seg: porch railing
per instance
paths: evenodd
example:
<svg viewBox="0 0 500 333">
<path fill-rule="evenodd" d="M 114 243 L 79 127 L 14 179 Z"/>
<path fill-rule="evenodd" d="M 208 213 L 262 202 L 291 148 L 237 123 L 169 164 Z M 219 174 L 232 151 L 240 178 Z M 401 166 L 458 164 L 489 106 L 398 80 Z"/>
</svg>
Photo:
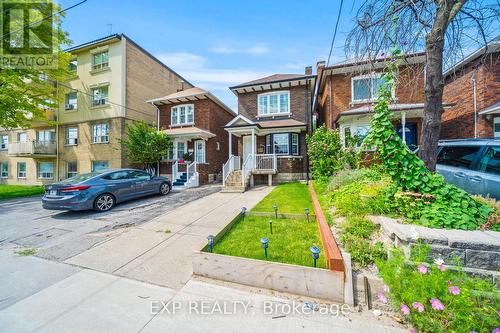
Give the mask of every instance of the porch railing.
<svg viewBox="0 0 500 333">
<path fill-rule="evenodd" d="M 176 160 L 172 165 L 172 182 L 175 182 L 177 180 L 179 171 L 178 170 L 178 161 Z"/>
<path fill-rule="evenodd" d="M 230 173 L 236 170 L 240 170 L 241 166 L 240 165 L 240 160 L 239 156 L 231 155 L 224 165 L 223 164 L 222 172 L 223 186 L 225 186 L 225 183 Z"/>
<path fill-rule="evenodd" d="M 8 148 L 8 155 L 35 155 L 37 154 L 42 155 L 56 155 L 56 145 L 55 141 L 28 141 L 26 142 L 21 142 L 9 143 Z"/>
<path fill-rule="evenodd" d="M 242 178 L 241 176 L 242 182 L 242 186 L 245 187 L 246 183 L 247 177 L 249 177 L 251 172 L 254 168 L 254 162 L 255 160 L 253 155 L 251 154 L 249 154 L 246 158 L 243 164 L 242 169 Z"/>
<path fill-rule="evenodd" d="M 186 187 L 195 187 L 199 186 L 199 174 L 197 170 L 197 162 L 195 161 L 188 165 L 186 170 L 187 174 L 187 181 L 185 184 Z"/>
<path fill-rule="evenodd" d="M 255 157 L 255 170 L 263 170 L 268 171 L 266 170 L 276 171 L 277 169 L 277 156 L 274 154 L 256 154 Z"/>
</svg>

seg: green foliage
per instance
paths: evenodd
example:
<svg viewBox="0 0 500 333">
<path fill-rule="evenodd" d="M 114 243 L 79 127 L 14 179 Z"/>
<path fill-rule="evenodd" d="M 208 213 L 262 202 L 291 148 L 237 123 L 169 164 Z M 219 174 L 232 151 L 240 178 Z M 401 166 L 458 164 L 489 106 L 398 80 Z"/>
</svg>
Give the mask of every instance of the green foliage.
<svg viewBox="0 0 500 333">
<path fill-rule="evenodd" d="M 498 324 L 498 316 L 497 311 L 500 307 L 498 292 L 491 282 L 469 276 L 463 272 L 447 270 L 435 264 L 429 265 L 425 264 L 428 271 L 424 274 L 419 272 L 417 265 L 406 261 L 403 254 L 400 250 L 394 250 L 390 259 L 377 261 L 379 274 L 390 289 L 389 299 L 396 309 L 420 332 L 430 332 L 434 333 L 445 332 L 491 332 Z M 415 259 L 418 265 L 428 261 L 428 247 L 420 245 Z M 443 310 L 433 309 L 430 303 L 431 299 L 438 299 L 444 306 Z M 415 301 L 424 305 L 424 312 L 418 312 L 412 305 Z M 404 315 L 401 310 L 402 305 L 408 306 L 410 312 L 408 316 Z M 450 287 L 458 287 L 459 294 L 454 294 L 450 291 Z"/>
<path fill-rule="evenodd" d="M 375 113 L 371 120 L 371 129 L 364 142 L 366 146 L 374 148 L 384 170 L 393 179 L 400 191 L 432 195 L 433 199 L 432 203 L 423 205 L 407 199 L 394 207 L 403 213 L 408 213 L 414 205 L 423 209 L 417 219 L 411 218 L 416 222 L 425 226 L 443 228 L 455 228 L 468 230 L 477 229 L 479 225 L 486 223 L 491 213 L 492 209 L 474 200 L 464 191 L 451 184 L 446 183 L 442 176 L 432 173 L 426 168 L 423 161 L 410 151 L 394 129 L 390 119 L 393 115 L 389 108 L 389 104 L 392 99 L 391 88 L 395 83 L 395 76 L 398 66 L 398 61 L 389 61 L 384 75 L 385 83 L 379 90 L 377 101 L 374 109 Z M 395 49 L 394 54 L 395 58 L 401 57 L 399 51 Z"/>
<path fill-rule="evenodd" d="M 142 164 L 145 169 L 149 168 L 168 154 L 168 150 L 172 147 L 172 143 L 169 137 L 164 132 L 159 132 L 153 127 L 142 121 L 127 126 L 127 138 L 118 141 L 123 145 L 127 158 L 133 162 Z"/>
<path fill-rule="evenodd" d="M 8 199 L 12 198 L 29 196 L 40 195 L 44 193 L 44 187 L 42 186 L 15 185 L 0 185 L 0 199 Z"/>
<path fill-rule="evenodd" d="M 27 248 L 15 252 L 17 255 L 22 256 L 32 256 L 36 254 L 36 249 L 31 248 Z"/>
<path fill-rule="evenodd" d="M 344 149 L 342 146 L 340 136 L 338 130 L 332 131 L 328 130 L 324 125 L 315 130 L 311 136 L 307 136 L 308 154 L 311 165 L 311 172 L 314 179 L 324 179 L 329 177 L 336 172 L 345 168 L 351 168 L 356 167 L 359 163 L 359 159 L 356 152 L 352 149 Z"/>
<path fill-rule="evenodd" d="M 308 188 L 305 184 L 296 182 L 294 183 L 286 183 L 277 185 L 275 189 L 270 193 L 253 208 L 252 211 L 261 212 L 274 212 L 273 205 L 277 204 L 279 213 L 299 214 L 303 214 L 305 208 L 309 208 L 310 212 L 313 212 L 312 207 L 312 202 Z"/>
<path fill-rule="evenodd" d="M 54 18 L 57 29 L 56 38 L 58 44 L 55 57 L 57 62 L 57 68 L 41 69 L 35 67 L 31 68 L 12 68 L 5 66 L 0 66 L 0 128 L 23 128 L 30 127 L 33 123 L 49 122 L 47 116 L 63 102 L 67 89 L 54 83 L 65 82 L 73 75 L 67 68 L 72 55 L 61 51 L 61 46 L 70 44 L 67 34 L 61 28 L 61 19 L 57 14 Z M 37 33 L 43 41 L 43 33 L 49 34 L 48 28 L 41 24 Z M 25 22 L 21 20 L 14 20 L 12 31 L 20 28 Z M 41 19 L 41 13 L 32 10 L 31 22 Z M 54 11 L 59 9 L 54 3 Z M 31 2 L 26 6 L 34 6 Z"/>
</svg>

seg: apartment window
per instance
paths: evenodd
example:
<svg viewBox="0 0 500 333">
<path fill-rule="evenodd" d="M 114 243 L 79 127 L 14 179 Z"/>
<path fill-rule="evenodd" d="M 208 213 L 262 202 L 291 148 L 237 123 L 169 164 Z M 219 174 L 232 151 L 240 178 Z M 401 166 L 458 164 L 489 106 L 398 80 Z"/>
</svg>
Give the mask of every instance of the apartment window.
<svg viewBox="0 0 500 333">
<path fill-rule="evenodd" d="M 41 179 L 53 179 L 53 162 L 39 162 L 38 165 L 38 178 Z"/>
<path fill-rule="evenodd" d="M 105 170 L 109 168 L 109 166 L 108 161 L 92 161 L 92 172 L 96 172 Z"/>
<path fill-rule="evenodd" d="M 375 100 L 377 97 L 379 88 L 383 85 L 385 81 L 383 77 L 378 74 L 372 75 L 365 75 L 352 78 L 352 102 L 367 102 Z"/>
<path fill-rule="evenodd" d="M 100 87 L 94 88 L 91 90 L 92 100 L 92 106 L 106 105 L 108 103 L 108 99 L 109 87 L 107 86 L 104 86 Z"/>
<path fill-rule="evenodd" d="M 287 155 L 299 156 L 299 133 L 277 133 L 275 134 L 270 134 L 266 136 L 266 154 Z"/>
<path fill-rule="evenodd" d="M 0 135 L 0 149 L 7 149 L 8 147 L 8 142 L 9 140 L 8 135 Z"/>
<path fill-rule="evenodd" d="M 277 92 L 262 94 L 258 95 L 258 115 L 273 115 L 286 114 L 290 113 L 290 109 L 289 98 L 290 93 L 287 91 L 283 92 Z"/>
<path fill-rule="evenodd" d="M 109 56 L 108 51 L 103 51 L 105 52 L 94 53 L 93 56 L 93 70 L 97 70 L 102 69 L 109 67 Z"/>
<path fill-rule="evenodd" d="M 26 163 L 24 162 L 18 162 L 17 165 L 17 177 L 20 178 L 26 178 Z"/>
<path fill-rule="evenodd" d="M 75 60 L 71 60 L 68 65 L 68 70 L 74 72 L 77 70 L 77 59 L 73 59 Z"/>
<path fill-rule="evenodd" d="M 198 163 L 205 163 L 206 161 L 206 152 L 205 148 L 206 148 L 204 140 L 199 140 L 195 141 L 195 161 Z"/>
<path fill-rule="evenodd" d="M 24 132 L 19 132 L 17 136 L 18 138 L 18 142 L 27 142 L 27 134 Z"/>
<path fill-rule="evenodd" d="M 194 106 L 192 105 L 180 105 L 171 108 L 171 125 L 181 125 L 194 124 Z"/>
<path fill-rule="evenodd" d="M 77 161 L 69 161 L 71 162 L 67 162 L 67 178 L 69 178 L 73 177 L 77 175 Z"/>
<path fill-rule="evenodd" d="M 77 92 L 75 91 L 76 92 L 71 92 L 67 94 L 66 93 L 65 104 L 65 109 L 68 110 L 72 110 L 77 109 Z"/>
<path fill-rule="evenodd" d="M 49 130 L 44 130 L 40 131 L 37 131 L 37 141 L 40 142 L 51 143 L 55 142 L 55 131 Z"/>
<path fill-rule="evenodd" d="M 92 143 L 108 143 L 109 141 L 109 125 L 105 123 L 101 124 L 96 124 L 92 126 Z"/>
<path fill-rule="evenodd" d="M 78 141 L 78 128 L 76 127 L 68 127 L 66 131 L 66 145 L 77 145 Z"/>
<path fill-rule="evenodd" d="M 9 171 L 9 167 L 8 162 L 1 162 L 0 165 L 0 178 L 8 178 Z"/>
</svg>

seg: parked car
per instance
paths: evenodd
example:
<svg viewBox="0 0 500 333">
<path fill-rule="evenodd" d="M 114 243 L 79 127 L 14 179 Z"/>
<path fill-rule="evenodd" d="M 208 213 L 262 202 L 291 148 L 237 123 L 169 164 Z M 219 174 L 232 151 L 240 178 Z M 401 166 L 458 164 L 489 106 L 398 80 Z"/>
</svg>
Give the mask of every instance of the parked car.
<svg viewBox="0 0 500 333">
<path fill-rule="evenodd" d="M 141 170 L 131 169 L 114 169 L 101 172 L 95 172 L 77 175 L 66 180 L 45 186 L 45 194 L 42 199 L 43 208 L 55 210 L 83 210 L 94 209 L 98 211 L 108 211 L 117 203 L 149 195 L 156 194 L 166 195 L 170 192 L 172 185 L 168 178 L 157 176 L 153 176 L 146 172 Z"/>
<path fill-rule="evenodd" d="M 448 140 L 440 142 L 439 147 L 436 170 L 445 177 L 447 181 L 463 189 L 469 193 L 482 195 L 500 199 L 500 140 L 496 139 L 464 139 L 462 140 Z"/>
</svg>

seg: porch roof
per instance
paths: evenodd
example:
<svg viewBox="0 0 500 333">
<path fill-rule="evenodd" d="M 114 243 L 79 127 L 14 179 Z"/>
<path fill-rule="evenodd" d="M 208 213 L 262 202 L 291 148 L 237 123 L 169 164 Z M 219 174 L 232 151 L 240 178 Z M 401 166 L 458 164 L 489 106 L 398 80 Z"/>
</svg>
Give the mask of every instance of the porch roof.
<svg viewBox="0 0 500 333">
<path fill-rule="evenodd" d="M 175 128 L 167 129 L 163 130 L 167 135 L 176 138 L 181 138 L 189 140 L 196 139 L 202 139 L 206 140 L 216 136 L 215 134 L 209 131 L 195 127 L 181 127 L 179 128 Z"/>
<path fill-rule="evenodd" d="M 480 112 L 479 113 L 480 115 L 487 114 L 500 114 L 500 102 L 498 102 L 486 108 Z"/>
<path fill-rule="evenodd" d="M 306 123 L 293 119 L 280 119 L 261 121 L 253 121 L 241 115 L 239 115 L 225 126 L 226 131 L 237 135 L 242 134 L 246 134 L 251 133 L 254 129 L 255 134 L 262 135 L 275 132 L 286 132 L 284 131 L 293 132 L 299 132 L 306 129 Z"/>
<path fill-rule="evenodd" d="M 397 104 L 399 103 L 389 104 L 389 110 L 396 112 L 411 111 L 414 116 L 419 117 L 423 117 L 424 103 L 405 103 Z M 342 118 L 352 116 L 362 115 L 369 114 L 374 112 L 374 105 L 368 104 L 370 105 L 364 105 L 360 107 L 352 109 L 342 112 L 337 116 L 335 121 L 339 121 Z M 443 103 L 443 107 L 446 108 L 453 106 L 453 104 L 447 103 Z"/>
</svg>

